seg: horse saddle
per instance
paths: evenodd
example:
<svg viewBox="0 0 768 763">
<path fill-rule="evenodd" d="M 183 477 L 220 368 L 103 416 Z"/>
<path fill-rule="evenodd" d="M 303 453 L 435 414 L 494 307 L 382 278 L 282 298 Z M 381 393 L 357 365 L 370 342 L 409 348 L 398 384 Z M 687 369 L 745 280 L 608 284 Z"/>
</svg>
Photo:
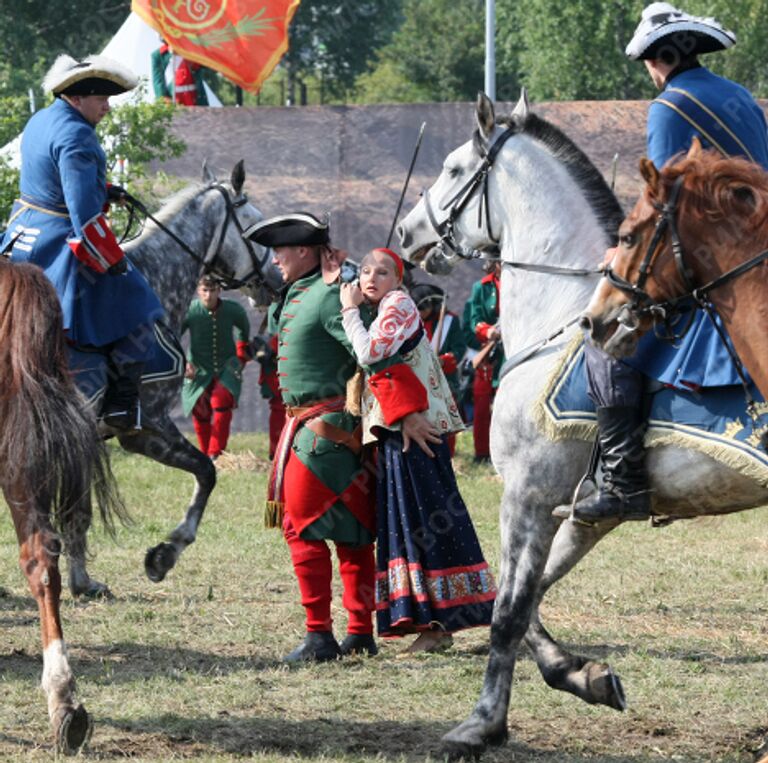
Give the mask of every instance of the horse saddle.
<svg viewBox="0 0 768 763">
<path fill-rule="evenodd" d="M 741 386 L 727 386 L 687 390 L 662 386 L 650 395 L 646 447 L 669 445 L 691 448 L 704 453 L 752 478 L 768 484 L 768 453 L 766 449 L 766 434 L 768 430 L 768 404 L 753 384 L 750 392 L 756 402 L 756 419 L 747 410 L 744 391 Z M 596 433 L 596 418 L 594 405 L 587 394 L 583 340 L 579 337 L 564 353 L 553 372 L 537 405 L 536 418 L 546 435 L 553 440 L 569 438 L 592 440 Z"/>
<path fill-rule="evenodd" d="M 146 362 L 141 379 L 142 385 L 174 379 L 182 377 L 185 369 L 185 353 L 178 338 L 169 326 L 157 321 L 153 327 L 155 341 L 151 355 Z M 98 350 L 86 349 L 72 344 L 68 348 L 69 364 L 77 387 L 86 398 L 89 405 L 96 406 L 103 395 L 107 385 L 108 357 Z"/>
</svg>

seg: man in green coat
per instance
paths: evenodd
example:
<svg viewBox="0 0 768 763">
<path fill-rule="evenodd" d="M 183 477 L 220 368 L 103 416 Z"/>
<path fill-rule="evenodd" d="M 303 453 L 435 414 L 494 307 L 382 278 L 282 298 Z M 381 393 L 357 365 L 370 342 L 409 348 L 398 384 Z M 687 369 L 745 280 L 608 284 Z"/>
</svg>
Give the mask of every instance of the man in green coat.
<svg viewBox="0 0 768 763">
<path fill-rule="evenodd" d="M 486 276 L 474 284 L 465 311 L 466 320 L 464 330 L 468 345 L 479 352 L 473 360 L 475 371 L 472 390 L 474 407 L 473 430 L 475 462 L 490 461 L 490 431 L 492 402 L 498 386 L 500 369 L 504 361 L 504 357 L 499 324 L 499 296 L 501 264 L 491 263 Z"/>
<path fill-rule="evenodd" d="M 198 297 L 191 305 L 182 326 L 182 334 L 188 330 L 190 334 L 190 344 L 182 396 L 184 415 L 191 415 L 201 451 L 212 458 L 218 457 L 227 446 L 233 410 L 239 398 L 243 367 L 249 358 L 249 320 L 243 307 L 235 301 L 220 299 L 221 287 L 213 277 L 205 275 L 199 280 L 197 292 Z"/>
<path fill-rule="evenodd" d="M 277 334 L 278 377 L 287 415 L 273 464 L 268 493 L 268 510 L 273 526 L 280 523 L 289 548 L 306 616 L 306 637 L 302 643 L 284 659 L 288 662 L 332 660 L 349 653 L 376 654 L 372 618 L 375 602 L 375 569 L 373 544 L 376 533 L 375 499 L 376 485 L 374 466 L 362 451 L 360 419 L 345 410 L 346 383 L 356 371 L 354 353 L 343 329 L 337 269 L 344 254 L 330 247 L 329 226 L 308 213 L 301 213 L 264 220 L 248 229 L 245 235 L 258 243 L 273 248 L 275 261 L 287 285 L 271 312 L 269 331 Z M 404 440 L 425 447 L 440 436 L 419 412 L 427 409 L 427 392 L 407 365 L 395 363 L 382 371 L 385 400 L 379 400 L 392 418 L 403 421 Z M 339 646 L 333 634 L 331 614 L 332 559 L 327 541 L 334 542 L 344 589 L 342 603 L 348 614 L 347 636 Z"/>
</svg>

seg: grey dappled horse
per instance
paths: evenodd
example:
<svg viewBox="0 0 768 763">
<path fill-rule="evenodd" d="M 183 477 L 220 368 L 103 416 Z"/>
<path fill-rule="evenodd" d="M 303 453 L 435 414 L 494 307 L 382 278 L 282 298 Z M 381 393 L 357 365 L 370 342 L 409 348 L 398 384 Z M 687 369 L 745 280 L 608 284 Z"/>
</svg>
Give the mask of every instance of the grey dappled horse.
<svg viewBox="0 0 768 763">
<path fill-rule="evenodd" d="M 162 227 L 149 220 L 142 234 L 125 246 L 126 253 L 154 288 L 166 312 L 165 320 L 177 335 L 201 275 L 208 272 L 220 279 L 225 288 L 241 288 L 257 305 L 266 305 L 283 280 L 264 248 L 242 238 L 242 231 L 262 218 L 261 213 L 249 203 L 243 193 L 245 173 L 242 160 L 234 168 L 229 186 L 222 184 L 204 167 L 203 186 L 192 186 L 173 197 L 156 217 Z M 142 420 L 145 428 L 137 432 L 117 435 L 121 446 L 130 452 L 144 455 L 165 465 L 187 471 L 195 476 L 196 485 L 184 517 L 164 542 L 148 550 L 145 560 L 146 574 L 155 582 L 162 580 L 185 548 L 193 542 L 209 497 L 216 483 L 216 472 L 212 461 L 198 450 L 178 429 L 171 419 L 170 411 L 179 394 L 182 378 L 141 384 Z M 86 571 L 84 547 L 69 550 L 69 584 L 72 595 L 97 595 L 108 593 L 106 586 L 91 579 Z"/>
<path fill-rule="evenodd" d="M 613 193 L 583 153 L 556 128 L 530 112 L 524 93 L 511 116 L 496 123 L 492 103 L 481 95 L 476 112 L 478 128 L 473 139 L 447 156 L 440 176 L 398 228 L 404 256 L 412 262 L 424 262 L 428 270 L 443 271 L 474 251 L 498 252 L 502 261 L 500 319 L 506 357 L 510 358 L 572 322 L 587 305 L 596 283 L 595 267 L 614 237 L 623 216 Z M 495 401 L 491 435 L 492 460 L 505 485 L 500 514 L 502 543 L 499 585 L 490 637 L 490 654 L 481 695 L 470 717 L 443 738 L 444 751 L 452 756 L 479 754 L 487 744 L 501 744 L 508 736 L 507 719 L 514 665 L 521 640 L 525 639 L 547 684 L 572 693 L 586 701 L 624 710 L 625 702 L 620 682 L 608 666 L 565 651 L 546 631 L 538 616 L 539 603 L 549 587 L 564 575 L 618 523 L 589 527 L 553 518 L 552 509 L 569 501 L 589 462 L 590 443 L 574 440 L 549 441 L 538 429 L 532 414 L 543 385 L 575 332 L 571 327 L 504 376 Z M 651 449 L 647 459 L 658 512 L 677 518 L 729 513 L 768 503 L 768 489 L 698 452 L 669 446 Z M 594 273 L 571 277 L 544 271 L 549 265 Z"/>
</svg>

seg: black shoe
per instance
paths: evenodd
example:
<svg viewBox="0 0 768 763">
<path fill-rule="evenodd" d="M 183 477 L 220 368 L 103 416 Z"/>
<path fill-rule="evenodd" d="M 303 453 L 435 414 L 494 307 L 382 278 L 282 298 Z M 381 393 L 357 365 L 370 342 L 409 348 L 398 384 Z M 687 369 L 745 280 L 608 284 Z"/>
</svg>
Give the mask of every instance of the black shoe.
<svg viewBox="0 0 768 763">
<path fill-rule="evenodd" d="M 144 363 L 110 364 L 108 381 L 103 403 L 98 419 L 102 426 L 111 429 L 125 431 L 140 428 L 139 389 Z"/>
<path fill-rule="evenodd" d="M 371 634 L 348 634 L 341 644 L 340 649 L 342 656 L 355 655 L 362 655 L 366 654 L 372 657 L 379 653 L 375 640 Z"/>
<path fill-rule="evenodd" d="M 283 662 L 290 663 L 307 662 L 311 661 L 320 662 L 336 660 L 342 656 L 342 652 L 331 631 L 323 631 L 321 632 L 308 632 L 302 644 L 295 649 L 283 659 Z"/>
</svg>

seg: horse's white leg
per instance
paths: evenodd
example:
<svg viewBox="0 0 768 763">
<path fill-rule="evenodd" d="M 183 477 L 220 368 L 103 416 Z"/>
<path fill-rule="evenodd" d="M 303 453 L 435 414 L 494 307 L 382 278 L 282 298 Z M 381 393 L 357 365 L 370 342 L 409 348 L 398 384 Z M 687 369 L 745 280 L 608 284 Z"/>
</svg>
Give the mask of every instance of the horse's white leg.
<svg viewBox="0 0 768 763">
<path fill-rule="evenodd" d="M 548 589 L 574 567 L 617 523 L 604 523 L 595 527 L 589 527 L 564 520 L 556 534 L 542 578 L 537 604 L 534 609 L 525 641 L 531 650 L 544 679 L 550 687 L 571 693 L 591 704 L 603 704 L 618 710 L 625 710 L 626 704 L 621 682 L 608 665 L 595 662 L 587 658 L 571 654 L 561 647 L 546 630 L 539 619 L 539 604 Z"/>
<path fill-rule="evenodd" d="M 33 503 L 12 489 L 3 489 L 11 511 L 20 548 L 20 565 L 27 579 L 30 590 L 38 605 L 40 621 L 44 664 L 41 684 L 47 699 L 48 711 L 57 750 L 67 754 L 75 752 L 87 742 L 91 732 L 91 721 L 84 707 L 76 702 L 75 681 L 69 665 L 60 616 L 61 578 L 58 566 L 61 544 L 44 514 L 37 511 Z"/>
<path fill-rule="evenodd" d="M 148 550 L 145 559 L 145 572 L 152 582 L 160 582 L 172 568 L 185 548 L 193 543 L 209 497 L 216 484 L 216 471 L 212 461 L 187 440 L 168 419 L 161 428 L 120 437 L 120 444 L 128 451 L 145 455 L 165 465 L 192 473 L 196 480 L 193 496 L 183 519 L 169 535 L 165 541 Z"/>
<path fill-rule="evenodd" d="M 541 493 L 533 487 L 529 495 L 506 488 L 502 503 L 501 524 L 501 557 L 499 587 L 494 610 L 490 636 L 490 653 L 481 695 L 470 717 L 443 737 L 443 752 L 451 758 L 478 756 L 487 745 L 503 743 L 507 737 L 507 717 L 512 681 L 518 646 L 527 631 L 550 547 L 557 528 L 551 516 L 551 505 L 540 505 Z"/>
</svg>

